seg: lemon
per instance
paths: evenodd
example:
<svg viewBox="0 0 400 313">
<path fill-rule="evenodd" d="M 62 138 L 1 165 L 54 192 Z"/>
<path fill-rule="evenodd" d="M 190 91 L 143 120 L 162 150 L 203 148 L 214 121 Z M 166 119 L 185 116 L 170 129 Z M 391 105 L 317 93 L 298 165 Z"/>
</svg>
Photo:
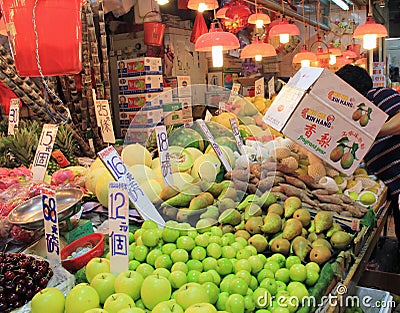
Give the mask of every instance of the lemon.
<svg viewBox="0 0 400 313">
<path fill-rule="evenodd" d="M 360 197 L 359 200 L 362 204 L 367 205 L 371 205 L 375 203 L 376 201 L 376 197 L 374 193 L 368 191 L 368 192 L 363 193 Z"/>
<path fill-rule="evenodd" d="M 348 195 L 352 200 L 357 200 L 359 195 L 358 193 L 354 192 L 349 192 Z"/>
</svg>

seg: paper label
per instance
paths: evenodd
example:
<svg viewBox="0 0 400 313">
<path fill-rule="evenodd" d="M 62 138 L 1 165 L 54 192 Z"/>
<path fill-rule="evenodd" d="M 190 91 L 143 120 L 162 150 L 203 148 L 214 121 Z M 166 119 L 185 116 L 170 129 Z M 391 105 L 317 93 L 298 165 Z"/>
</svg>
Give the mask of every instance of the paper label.
<svg viewBox="0 0 400 313">
<path fill-rule="evenodd" d="M 39 141 L 32 167 L 33 179 L 35 181 L 43 181 L 45 176 L 47 167 L 49 162 L 57 133 L 58 129 L 58 125 L 44 124 L 41 135 Z"/>
<path fill-rule="evenodd" d="M 226 103 L 222 101 L 220 101 L 219 104 L 219 112 L 221 113 L 226 111 Z"/>
<path fill-rule="evenodd" d="M 351 227 L 353 231 L 359 231 L 360 225 L 360 220 L 358 219 L 353 219 L 352 221 L 352 225 Z"/>
<path fill-rule="evenodd" d="M 102 136 L 104 142 L 113 144 L 115 143 L 115 139 L 113 127 L 110 110 L 108 100 L 96 100 L 95 102 L 96 114 L 98 117 L 98 121 Z"/>
<path fill-rule="evenodd" d="M 234 83 L 233 82 L 232 87 L 229 98 L 228 103 L 229 104 L 231 105 L 239 93 L 241 85 L 240 83 Z"/>
<path fill-rule="evenodd" d="M 130 200 L 135 206 L 138 212 L 144 220 L 152 220 L 156 222 L 160 227 L 164 227 L 165 223 L 164 219 L 162 217 L 149 199 L 145 194 L 133 176 L 127 169 L 126 165 L 124 164 L 115 148 L 113 146 L 109 146 L 98 153 L 100 158 L 113 176 L 117 181 L 127 183 L 128 187 L 128 195 Z"/>
<path fill-rule="evenodd" d="M 268 82 L 268 87 L 269 99 L 271 99 L 275 94 L 275 77 L 273 76 Z"/>
<path fill-rule="evenodd" d="M 70 163 L 64 155 L 60 150 L 56 150 L 52 152 L 52 155 L 56 160 L 58 164 L 61 168 L 66 167 L 70 165 Z"/>
<path fill-rule="evenodd" d="M 14 99 L 10 99 L 9 119 L 8 128 L 8 135 L 14 135 L 15 129 L 17 129 L 19 124 L 19 115 L 20 103 L 20 99 L 18 98 L 12 98 Z"/>
<path fill-rule="evenodd" d="M 232 131 L 236 141 L 236 144 L 241 155 L 242 154 L 244 153 L 243 146 L 243 140 L 238 128 L 238 126 L 235 118 L 230 118 L 231 128 L 232 126 Z"/>
<path fill-rule="evenodd" d="M 110 261 L 110 272 L 116 275 L 123 271 L 128 270 L 129 256 L 128 254 L 129 250 L 129 200 L 127 188 L 127 184 L 120 182 L 110 182 L 108 190 L 109 230 Z"/>
<path fill-rule="evenodd" d="M 198 125 L 199 124 L 210 143 L 217 155 L 220 160 L 225 168 L 228 172 L 232 170 L 232 169 L 228 161 L 223 154 L 221 149 L 219 145 L 216 142 L 213 136 L 203 120 L 197 120 Z"/>
<path fill-rule="evenodd" d="M 51 264 L 55 265 L 61 263 L 60 248 L 59 232 L 58 223 L 57 204 L 56 200 L 55 191 L 48 188 L 43 195 L 42 193 L 42 208 L 44 219 L 44 225 L 46 245 L 47 258 Z"/>
<path fill-rule="evenodd" d="M 179 97 L 191 97 L 192 93 L 191 88 L 191 80 L 190 76 L 177 76 L 178 93 Z"/>
<path fill-rule="evenodd" d="M 166 128 L 163 124 L 162 126 L 157 126 L 156 129 L 157 143 L 159 155 L 161 166 L 162 175 L 163 175 L 164 186 L 172 186 L 173 184 L 172 167 L 171 168 L 170 158 L 168 138 Z"/>
<path fill-rule="evenodd" d="M 255 81 L 255 96 L 260 96 L 264 97 L 265 93 L 264 79 L 263 77 Z"/>
</svg>

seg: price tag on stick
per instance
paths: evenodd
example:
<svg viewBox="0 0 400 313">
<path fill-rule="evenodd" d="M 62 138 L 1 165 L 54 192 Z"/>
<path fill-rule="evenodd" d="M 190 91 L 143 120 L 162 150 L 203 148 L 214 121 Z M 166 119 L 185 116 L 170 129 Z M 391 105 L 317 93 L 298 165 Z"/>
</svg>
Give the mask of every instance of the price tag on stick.
<svg viewBox="0 0 400 313">
<path fill-rule="evenodd" d="M 275 94 L 275 80 L 274 75 L 268 82 L 268 87 L 269 99 L 271 99 Z"/>
<path fill-rule="evenodd" d="M 157 144 L 158 148 L 159 156 L 161 165 L 161 169 L 163 177 L 164 182 L 164 186 L 172 186 L 173 184 L 172 167 L 171 168 L 170 158 L 168 138 L 166 129 L 167 128 L 163 125 L 156 127 Z"/>
<path fill-rule="evenodd" d="M 52 265 L 55 265 L 61 263 L 60 248 L 59 232 L 58 223 L 57 204 L 56 200 L 55 191 L 51 189 L 46 189 L 44 194 L 42 194 L 42 208 L 44 219 L 44 225 L 46 245 L 47 258 Z"/>
<path fill-rule="evenodd" d="M 44 124 L 34 159 L 32 168 L 33 178 L 31 178 L 35 181 L 43 181 L 45 176 L 47 167 L 50 159 L 58 129 L 58 125 L 48 124 Z"/>
<path fill-rule="evenodd" d="M 98 116 L 98 121 L 102 136 L 104 142 L 114 144 L 115 142 L 115 137 L 113 127 L 109 105 L 108 100 L 96 100 L 95 102 L 96 116 Z"/>
<path fill-rule="evenodd" d="M 8 130 L 8 135 L 14 135 L 15 129 L 17 129 L 19 124 L 19 116 L 20 102 L 19 98 L 14 98 L 10 100 L 10 104 Z"/>
<path fill-rule="evenodd" d="M 235 118 L 230 118 L 230 121 L 234 137 L 235 137 L 236 143 L 237 146 L 240 153 L 240 154 L 244 154 L 243 145 L 243 140 L 238 128 L 238 126 Z"/>
<path fill-rule="evenodd" d="M 229 104 L 231 105 L 236 97 L 239 93 L 241 85 L 239 84 L 241 83 L 233 83 L 229 98 L 228 103 Z"/>
<path fill-rule="evenodd" d="M 265 93 L 264 79 L 263 77 L 255 81 L 255 96 L 260 96 L 264 97 Z"/>
<path fill-rule="evenodd" d="M 203 120 L 196 120 L 196 121 L 199 125 L 206 136 L 217 155 L 223 165 L 228 172 L 232 170 L 232 168 L 223 153 L 220 147 L 216 142 L 213 136 Z"/>
<path fill-rule="evenodd" d="M 109 235 L 110 257 L 110 272 L 116 275 L 123 271 L 128 270 L 129 256 L 128 254 L 129 250 L 129 200 L 127 188 L 127 184 L 120 182 L 110 182 L 108 190 Z"/>
<path fill-rule="evenodd" d="M 131 173 L 128 171 L 126 166 L 123 162 L 115 148 L 113 146 L 109 146 L 98 153 L 100 158 L 113 176 L 117 181 L 126 183 L 128 190 L 128 195 L 130 200 L 135 206 L 138 212 L 144 220 L 152 220 L 156 222 L 160 227 L 164 227 L 165 224 L 164 220 L 148 197 L 145 194 Z"/>
</svg>

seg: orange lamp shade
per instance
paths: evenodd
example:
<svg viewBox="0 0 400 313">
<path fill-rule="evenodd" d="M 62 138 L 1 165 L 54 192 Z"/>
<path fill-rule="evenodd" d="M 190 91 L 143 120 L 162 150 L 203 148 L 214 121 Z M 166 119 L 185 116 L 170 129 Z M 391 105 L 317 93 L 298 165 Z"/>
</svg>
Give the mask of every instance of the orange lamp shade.
<svg viewBox="0 0 400 313">
<path fill-rule="evenodd" d="M 266 57 L 275 56 L 277 55 L 276 52 L 275 48 L 271 45 L 257 40 L 258 41 L 254 41 L 249 45 L 248 45 L 242 49 L 240 56 L 241 59 L 251 58 L 255 58 L 257 62 L 258 61 L 261 61 L 262 57 Z"/>
<path fill-rule="evenodd" d="M 315 54 L 315 53 L 309 51 L 305 48 L 303 48 L 301 52 L 298 53 L 293 57 L 292 62 L 293 63 L 299 64 L 303 62 L 301 61 L 305 61 L 307 60 L 311 62 L 313 62 L 317 61 L 317 57 Z"/>
<path fill-rule="evenodd" d="M 270 17 L 266 14 L 258 12 L 249 16 L 248 21 L 249 24 L 254 24 L 259 28 L 263 27 L 261 26 L 263 25 L 270 24 L 271 22 Z M 259 25 L 260 22 L 258 21 L 261 21 L 262 25 Z"/>
<path fill-rule="evenodd" d="M 332 55 L 336 56 L 340 56 L 342 55 L 342 51 L 338 48 L 334 47 L 331 43 L 330 46 L 328 48 L 328 52 Z"/>
<path fill-rule="evenodd" d="M 195 50 L 201 52 L 211 52 L 214 46 L 221 46 L 223 51 L 231 50 L 239 48 L 240 44 L 238 38 L 234 34 L 227 32 L 223 31 L 219 22 L 215 22 L 211 24 L 209 32 L 200 36 L 196 41 L 195 46 Z"/>
<path fill-rule="evenodd" d="M 7 36 L 7 33 L 5 23 L 3 18 L 0 18 L 0 35 Z"/>
<path fill-rule="evenodd" d="M 227 10 L 228 10 L 229 7 L 227 6 L 225 6 L 221 8 L 216 12 L 216 18 L 221 19 L 222 19 L 226 18 L 226 14 L 225 16 Z"/>
<path fill-rule="evenodd" d="M 291 36 L 300 35 L 300 31 L 298 27 L 294 24 L 289 24 L 286 18 L 283 18 L 282 21 L 279 22 L 279 24 L 274 26 L 270 29 L 269 34 L 271 36 L 278 36 L 282 34 L 288 34 Z"/>
<path fill-rule="evenodd" d="M 218 2 L 217 0 L 189 0 L 187 6 L 188 8 L 193 10 L 197 10 L 200 12 L 202 12 L 208 10 L 213 10 L 218 8 L 219 7 Z"/>
<path fill-rule="evenodd" d="M 359 25 L 355 30 L 353 36 L 355 38 L 361 38 L 366 35 L 376 35 L 377 38 L 387 37 L 388 35 L 387 29 L 384 25 L 376 23 L 373 18 L 372 16 L 368 16 L 367 19 L 366 23 L 362 25 Z"/>
</svg>

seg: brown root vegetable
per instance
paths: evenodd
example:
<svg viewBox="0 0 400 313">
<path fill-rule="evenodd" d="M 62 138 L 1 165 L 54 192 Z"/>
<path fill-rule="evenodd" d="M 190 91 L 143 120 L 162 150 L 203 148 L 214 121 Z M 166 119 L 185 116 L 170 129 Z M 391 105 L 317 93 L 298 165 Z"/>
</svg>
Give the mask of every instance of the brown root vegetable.
<svg viewBox="0 0 400 313">
<path fill-rule="evenodd" d="M 355 201 L 346 195 L 344 194 L 336 194 L 336 197 L 342 200 L 342 202 L 349 204 L 357 203 Z"/>
<path fill-rule="evenodd" d="M 276 171 L 277 169 L 277 163 L 275 162 L 268 161 L 264 161 L 261 165 L 261 169 L 263 170 L 272 171 Z"/>
<path fill-rule="evenodd" d="M 315 179 L 308 175 L 298 175 L 297 178 L 298 178 L 304 182 L 307 186 L 307 187 L 315 189 L 324 189 L 324 187 L 322 185 L 315 183 Z"/>
<path fill-rule="evenodd" d="M 261 163 L 259 162 L 257 162 L 250 165 L 250 170 L 251 174 L 253 174 L 256 178 L 260 179 L 261 177 Z"/>
<path fill-rule="evenodd" d="M 295 170 L 289 167 L 288 166 L 281 163 L 277 163 L 276 170 L 279 171 L 280 171 L 286 174 L 295 175 L 293 176 L 298 175 L 295 171 Z"/>
<path fill-rule="evenodd" d="M 225 178 L 232 180 L 238 180 L 242 181 L 247 182 L 255 176 L 249 172 L 251 171 L 249 170 L 236 169 L 228 172 L 225 174 Z"/>
<path fill-rule="evenodd" d="M 274 185 L 277 185 L 284 182 L 285 181 L 283 177 L 277 176 L 269 176 L 259 181 L 258 186 L 259 189 L 263 192 L 264 192 L 271 189 Z"/>
<path fill-rule="evenodd" d="M 325 189 L 315 189 L 317 190 L 312 190 L 311 192 L 314 196 L 319 195 L 328 195 L 330 194 L 329 191 L 328 191 Z"/>
<path fill-rule="evenodd" d="M 255 184 L 251 184 L 251 183 L 247 185 L 247 192 L 250 194 L 256 194 L 258 188 L 257 187 Z"/>
<path fill-rule="evenodd" d="M 249 183 L 257 185 L 259 183 L 260 179 L 257 177 L 252 178 L 249 182 Z"/>
<path fill-rule="evenodd" d="M 249 183 L 244 181 L 238 180 L 234 180 L 233 183 L 234 188 L 237 190 L 246 191 L 247 189 L 247 187 Z"/>
<path fill-rule="evenodd" d="M 341 205 L 344 210 L 347 211 L 351 213 L 353 217 L 362 217 L 364 214 L 356 207 L 350 204 L 343 204 Z"/>
<path fill-rule="evenodd" d="M 285 201 L 288 197 L 288 196 L 281 192 L 275 191 L 271 191 L 271 194 L 276 195 L 274 196 L 279 197 L 281 201 Z M 304 205 L 303 206 L 304 208 Z"/>
<path fill-rule="evenodd" d="M 285 184 L 279 184 L 279 186 L 283 188 L 283 191 L 286 195 L 291 196 L 295 196 L 299 198 L 304 202 L 314 206 L 318 206 L 318 203 L 314 201 L 308 196 L 306 191 L 302 189 L 295 187 L 291 185 Z"/>
<path fill-rule="evenodd" d="M 321 203 L 317 206 L 322 210 L 327 211 L 332 211 L 338 213 L 342 212 L 343 210 L 341 206 L 337 204 L 329 203 Z"/>
<path fill-rule="evenodd" d="M 343 216 L 348 217 L 352 217 L 352 214 L 350 212 L 346 211 L 342 211 L 341 213 L 340 211 L 340 215 Z"/>
<path fill-rule="evenodd" d="M 304 189 L 308 188 L 307 187 L 305 183 L 301 180 L 295 177 L 287 175 L 284 175 L 284 177 L 287 183 L 299 188 Z"/>
<path fill-rule="evenodd" d="M 271 190 L 271 192 L 277 192 L 284 193 L 283 187 L 279 186 L 273 186 Z"/>
<path fill-rule="evenodd" d="M 339 198 L 335 197 L 335 195 L 322 195 L 316 194 L 315 197 L 322 202 L 329 203 L 331 203 L 340 205 L 344 202 Z"/>
<path fill-rule="evenodd" d="M 283 172 L 279 171 L 271 171 L 267 173 L 267 176 L 277 176 L 284 177 L 285 174 Z"/>
</svg>

